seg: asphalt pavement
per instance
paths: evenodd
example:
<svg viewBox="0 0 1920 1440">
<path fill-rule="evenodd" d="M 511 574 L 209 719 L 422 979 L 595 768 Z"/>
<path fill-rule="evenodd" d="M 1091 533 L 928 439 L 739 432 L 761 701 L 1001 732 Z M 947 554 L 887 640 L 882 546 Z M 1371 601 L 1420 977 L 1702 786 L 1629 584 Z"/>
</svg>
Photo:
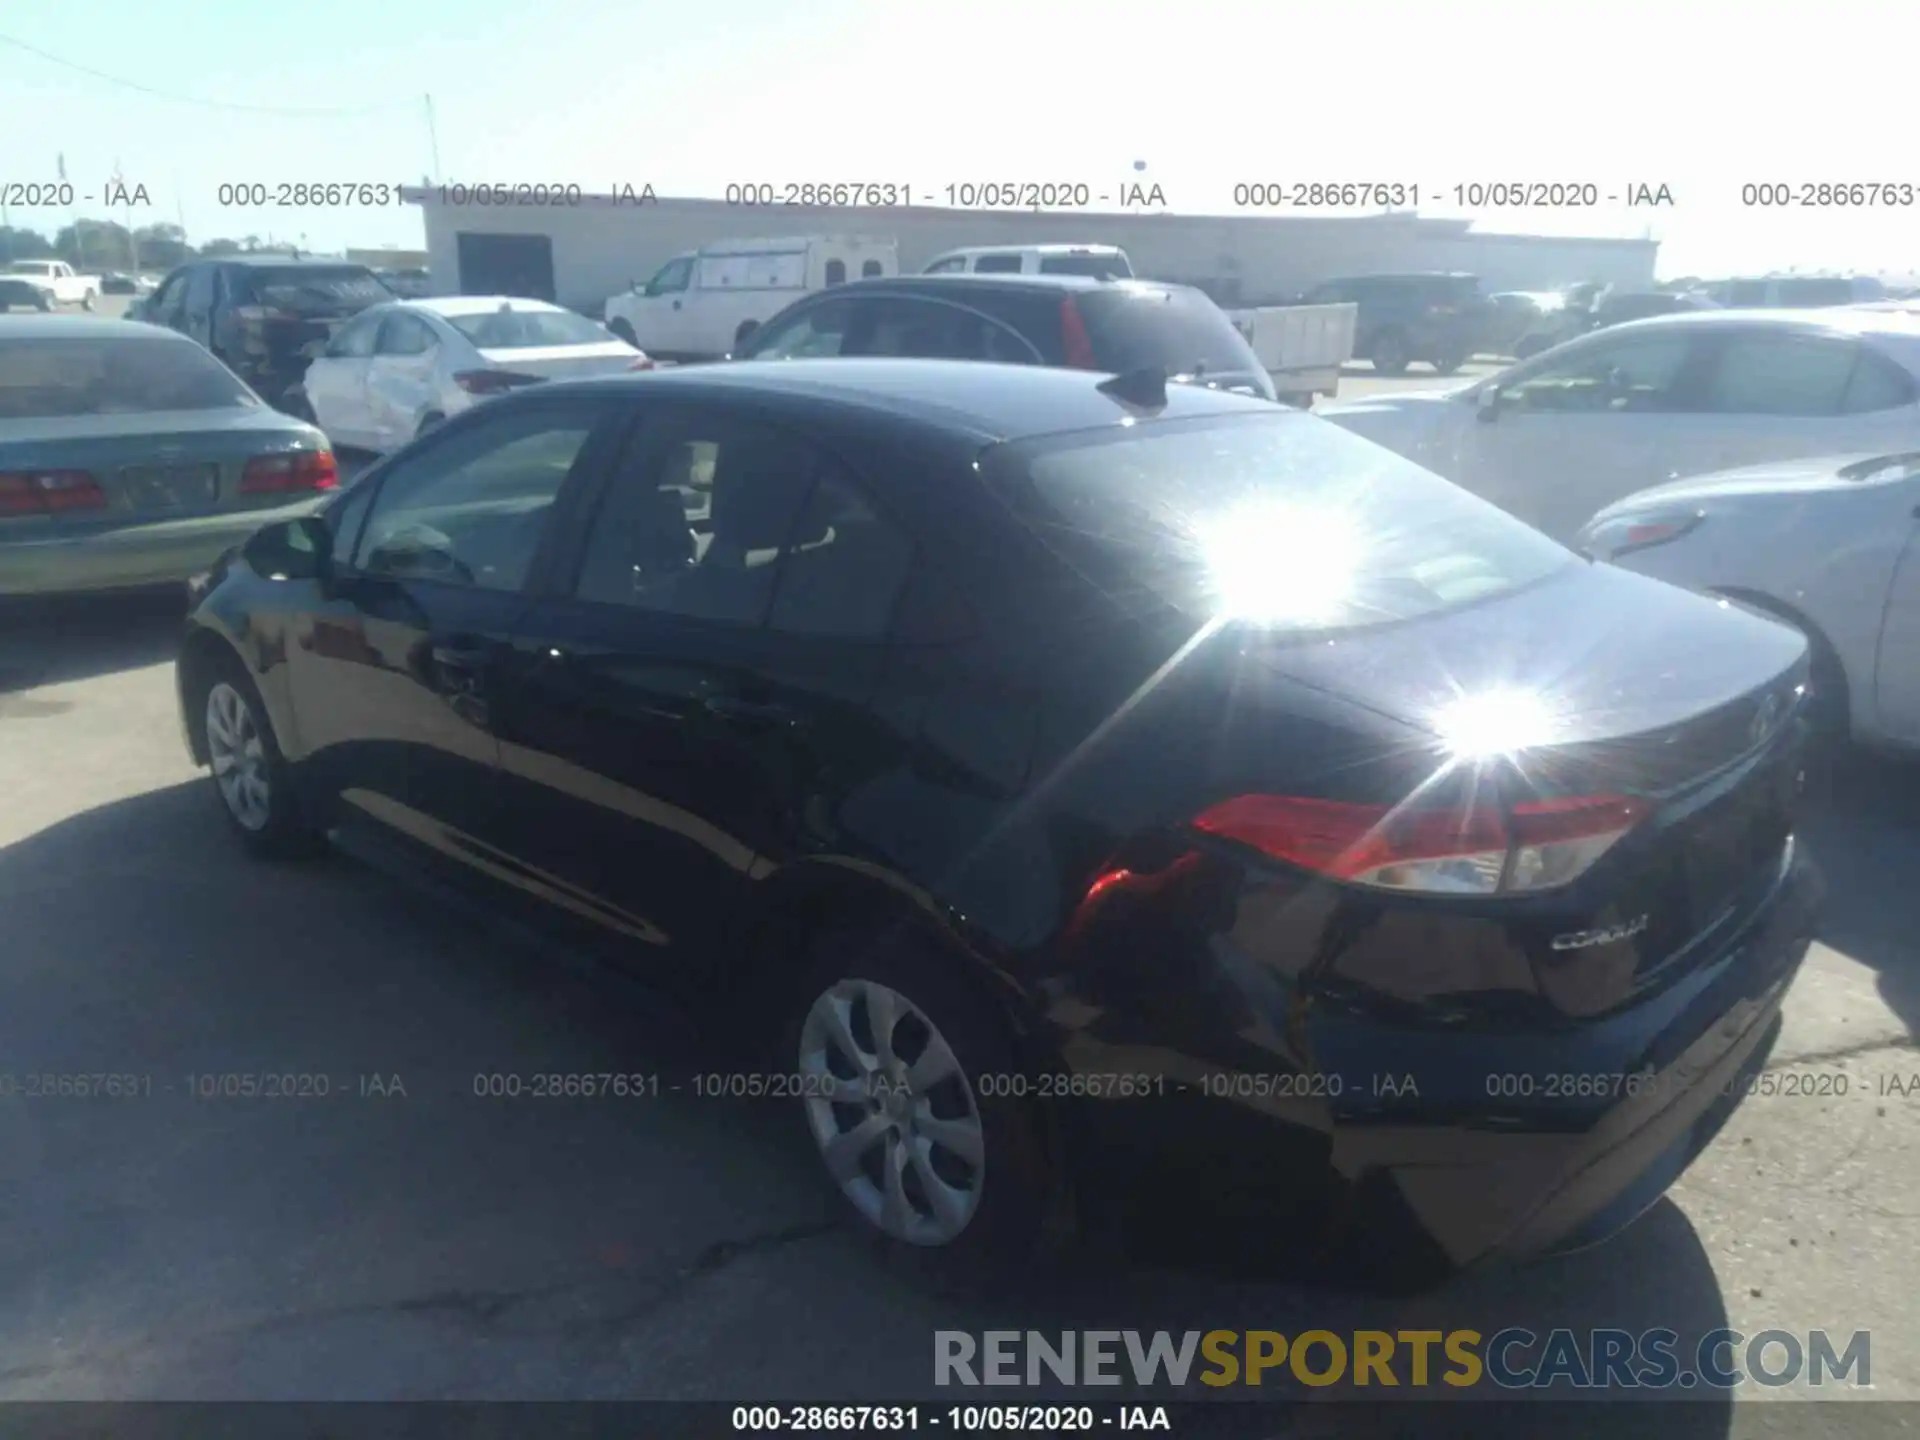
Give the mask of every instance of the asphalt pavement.
<svg viewBox="0 0 1920 1440">
<path fill-rule="evenodd" d="M 119 600 L 0 611 L 0 1079 L 50 1073 L 144 1077 L 121 1098 L 0 1100 L 0 1399 L 931 1399 L 935 1329 L 1471 1329 L 1589 1327 L 1873 1332 L 1873 1400 L 1920 1400 L 1920 1060 L 1912 1046 L 1920 1005 L 1920 766 L 1862 759 L 1848 768 L 1807 832 L 1833 890 L 1827 924 L 1792 995 L 1768 1082 L 1659 1206 L 1605 1247 L 1518 1270 L 1481 1272 L 1415 1299 L 1387 1300 L 1300 1286 L 1240 1239 L 1171 1233 L 1150 1259 L 1120 1257 L 1051 1298 L 1009 1309 L 929 1299 L 877 1265 L 869 1247 L 836 1226 L 782 1114 L 762 1103 L 694 1099 L 505 1101 L 474 1094 L 477 1075 L 687 1071 L 703 1062 L 680 1019 L 640 990 L 579 969 L 544 946 L 339 857 L 288 867 L 247 861 L 224 833 L 210 785 L 185 759 L 171 688 L 177 605 Z M 1806 1434 L 1781 1406 L 1715 1406 L 1650 1410 L 1617 1434 Z M 244 1073 L 292 1077 L 307 1099 L 228 1098 L 217 1077 Z M 1259 1433 L 1332 1433 L 1309 1406 Z M 1809 1396 L 1792 1387 L 1741 1391 L 1741 1400 Z"/>
</svg>

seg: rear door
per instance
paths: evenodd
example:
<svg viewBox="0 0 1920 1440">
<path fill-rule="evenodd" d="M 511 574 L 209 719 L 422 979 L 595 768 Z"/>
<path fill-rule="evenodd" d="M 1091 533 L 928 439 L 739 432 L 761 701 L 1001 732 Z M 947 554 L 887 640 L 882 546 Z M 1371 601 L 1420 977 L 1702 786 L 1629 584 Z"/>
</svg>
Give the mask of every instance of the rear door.
<svg viewBox="0 0 1920 1440">
<path fill-rule="evenodd" d="M 358 317 L 337 333 L 322 354 L 309 365 L 302 384 L 315 419 L 336 444 L 376 450 L 380 444 L 368 393 L 368 375 L 380 326 L 388 311 L 381 306 Z"/>
<path fill-rule="evenodd" d="M 1914 506 L 1908 540 L 1887 597 L 1877 652 L 1876 705 L 1880 727 L 1888 735 L 1905 743 L 1920 745 L 1920 487 L 1913 487 Z"/>
<path fill-rule="evenodd" d="M 367 368 L 368 409 L 373 425 L 375 448 L 385 451 L 400 448 L 420 430 L 424 418 L 440 406 L 437 378 L 440 342 L 434 330 L 419 316 L 398 309 L 387 314 L 381 324 Z"/>
<path fill-rule="evenodd" d="M 552 903 L 575 918 L 581 936 L 659 963 L 662 977 L 690 977 L 752 897 L 752 880 L 772 866 L 832 841 L 837 821 L 833 800 L 889 755 L 866 721 L 894 599 L 913 557 L 904 533 L 882 518 L 843 462 L 810 436 L 759 421 L 745 405 L 704 404 L 650 409 L 635 442 L 569 541 L 570 574 L 524 620 L 501 697 L 503 763 L 521 869 L 542 878 Z"/>
</svg>

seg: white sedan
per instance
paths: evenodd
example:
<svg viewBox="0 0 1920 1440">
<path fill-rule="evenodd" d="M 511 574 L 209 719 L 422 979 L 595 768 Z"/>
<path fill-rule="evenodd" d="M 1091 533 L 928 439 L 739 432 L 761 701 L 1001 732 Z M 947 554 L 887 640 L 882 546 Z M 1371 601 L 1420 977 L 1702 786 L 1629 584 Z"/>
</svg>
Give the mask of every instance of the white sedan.
<svg viewBox="0 0 1920 1440">
<path fill-rule="evenodd" d="M 1564 542 L 1602 507 L 1653 484 L 1773 460 L 1920 448 L 1920 312 L 1900 307 L 1855 307 L 1820 311 L 1707 311 L 1655 317 L 1588 334 L 1481 381 L 1430 392 L 1404 392 L 1320 407 L 1316 413 L 1421 464 Z"/>
<path fill-rule="evenodd" d="M 1834 457 L 1751 467 L 1652 488 L 1607 507 L 1584 528 L 1577 542 L 1590 556 L 1689 588 L 1743 600 L 1799 626 L 1812 640 L 1815 700 L 1830 731 L 1868 744 L 1920 748 L 1920 452 Z"/>
<path fill-rule="evenodd" d="M 598 324 L 562 307 L 526 298 L 466 296 L 399 301 L 370 307 L 338 330 L 304 375 L 303 392 L 309 415 L 336 445 L 382 453 L 401 447 L 418 434 L 491 395 L 542 381 L 652 368 L 648 357 Z"/>
</svg>

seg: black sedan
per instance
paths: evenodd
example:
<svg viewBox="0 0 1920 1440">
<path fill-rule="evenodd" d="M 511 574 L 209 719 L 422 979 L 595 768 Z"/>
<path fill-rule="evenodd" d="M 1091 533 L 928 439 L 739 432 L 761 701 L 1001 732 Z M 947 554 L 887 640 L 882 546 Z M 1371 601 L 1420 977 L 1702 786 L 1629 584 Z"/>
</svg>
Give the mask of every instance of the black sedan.
<svg viewBox="0 0 1920 1440">
<path fill-rule="evenodd" d="M 1031 1274 L 1080 1227 L 1207 1188 L 1403 1280 L 1600 1240 L 1649 1206 L 1709 1140 L 1766 1058 L 1812 926 L 1819 884 L 1794 835 L 1809 657 L 1799 634 L 1768 619 L 1581 558 L 1419 468 L 1313 417 L 1144 372 L 1114 378 L 1027 366 L 855 359 L 750 363 L 554 385 L 480 406 L 377 465 L 314 516 L 267 527 L 200 581 L 177 676 L 187 737 L 239 839 L 263 855 L 298 854 L 328 835 L 364 857 L 427 869 L 705 1006 L 719 1038 L 762 1060 L 720 1087 L 783 1101 L 857 1221 L 941 1276 Z"/>
</svg>

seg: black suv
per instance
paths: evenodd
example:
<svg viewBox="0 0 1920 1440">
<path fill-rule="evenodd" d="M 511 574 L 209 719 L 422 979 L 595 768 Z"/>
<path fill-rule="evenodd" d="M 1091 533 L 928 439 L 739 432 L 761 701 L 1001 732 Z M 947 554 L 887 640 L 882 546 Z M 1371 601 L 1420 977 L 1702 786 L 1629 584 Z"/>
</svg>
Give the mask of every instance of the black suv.
<svg viewBox="0 0 1920 1440">
<path fill-rule="evenodd" d="M 1175 379 L 1275 399 L 1272 380 L 1229 317 L 1201 291 L 1184 285 L 1057 275 L 959 274 L 887 278 L 838 285 L 798 300 L 747 335 L 736 354 L 743 359 L 875 356 L 985 361 L 1085 369 L 1117 373 L 1156 368 Z"/>
<path fill-rule="evenodd" d="M 336 328 L 370 306 L 397 298 L 369 267 L 344 261 L 276 256 L 227 256 L 191 262 L 172 271 L 151 297 L 133 307 L 129 317 L 174 329 L 199 342 L 277 408 L 299 410 L 295 394 L 311 359 L 324 348 Z"/>
<path fill-rule="evenodd" d="M 1477 351 L 1493 317 L 1476 276 L 1454 272 L 1350 277 L 1326 282 L 1306 294 L 1306 303 L 1355 303 L 1358 307 L 1354 357 L 1371 361 L 1375 370 L 1386 375 L 1404 375 L 1411 362 L 1424 361 L 1441 374 L 1452 374 Z"/>
</svg>

